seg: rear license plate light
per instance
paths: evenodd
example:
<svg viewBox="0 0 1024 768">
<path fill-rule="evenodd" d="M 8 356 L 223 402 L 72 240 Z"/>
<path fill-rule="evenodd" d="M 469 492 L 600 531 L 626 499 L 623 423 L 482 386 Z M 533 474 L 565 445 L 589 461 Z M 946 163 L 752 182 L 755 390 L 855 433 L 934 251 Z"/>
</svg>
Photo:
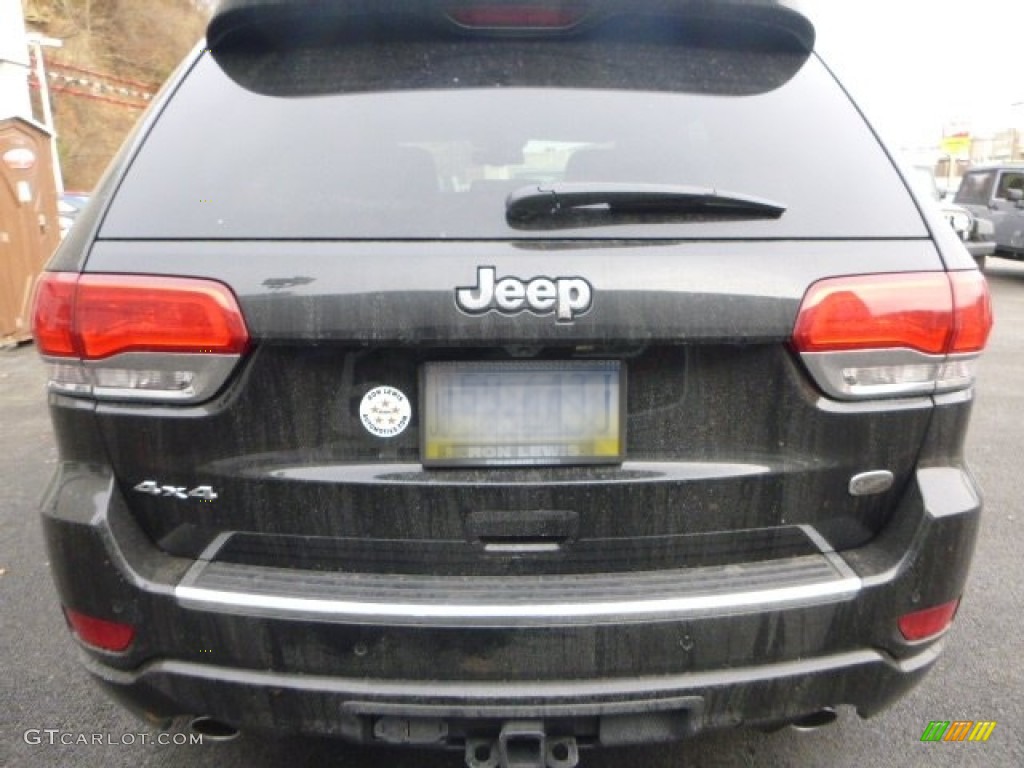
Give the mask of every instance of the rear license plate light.
<svg viewBox="0 0 1024 768">
<path fill-rule="evenodd" d="M 625 440 L 625 370 L 619 361 L 512 361 L 508 362 L 428 363 L 423 368 L 421 393 L 421 437 L 422 460 L 425 466 L 503 466 L 619 463 L 623 460 Z"/>
</svg>

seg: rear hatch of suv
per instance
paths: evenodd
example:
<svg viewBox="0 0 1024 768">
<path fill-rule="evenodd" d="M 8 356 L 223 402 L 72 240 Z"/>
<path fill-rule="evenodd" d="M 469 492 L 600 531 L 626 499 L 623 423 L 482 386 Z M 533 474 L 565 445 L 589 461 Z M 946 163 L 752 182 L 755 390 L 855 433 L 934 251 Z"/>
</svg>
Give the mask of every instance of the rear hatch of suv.
<svg viewBox="0 0 1024 768">
<path fill-rule="evenodd" d="M 219 569 L 193 570 L 183 600 L 256 591 L 314 599 L 320 586 L 347 590 L 347 605 L 470 602 L 504 588 L 522 604 L 641 599 L 678 589 L 680 568 L 733 568 L 748 591 L 809 579 L 804 558 L 863 546 L 888 523 L 914 471 L 931 421 L 933 392 L 963 386 L 976 340 L 952 333 L 980 307 L 980 286 L 971 275 L 953 283 L 902 178 L 827 69 L 809 51 L 811 31 L 793 15 L 790 26 L 662 13 L 655 2 L 629 14 L 497 5 L 486 9 L 342 13 L 311 25 L 223 15 L 123 160 L 78 263 L 67 248 L 50 288 L 77 303 L 78 322 L 65 347 L 50 347 L 59 392 L 95 399 L 95 424 L 127 512 L 156 548 Z"/>
</svg>

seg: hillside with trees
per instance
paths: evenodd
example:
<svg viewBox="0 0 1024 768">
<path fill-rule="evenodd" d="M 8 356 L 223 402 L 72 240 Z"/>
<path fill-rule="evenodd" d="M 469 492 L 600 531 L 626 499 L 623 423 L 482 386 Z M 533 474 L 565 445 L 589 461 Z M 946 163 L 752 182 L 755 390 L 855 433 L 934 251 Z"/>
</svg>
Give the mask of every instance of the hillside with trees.
<svg viewBox="0 0 1024 768">
<path fill-rule="evenodd" d="M 188 0 L 22 0 L 28 30 L 62 41 L 62 47 L 43 49 L 65 185 L 67 189 L 91 190 L 122 142 L 164 80 L 202 36 L 207 18 L 206 4 Z M 33 97 L 37 117 L 40 91 L 33 75 Z"/>
</svg>

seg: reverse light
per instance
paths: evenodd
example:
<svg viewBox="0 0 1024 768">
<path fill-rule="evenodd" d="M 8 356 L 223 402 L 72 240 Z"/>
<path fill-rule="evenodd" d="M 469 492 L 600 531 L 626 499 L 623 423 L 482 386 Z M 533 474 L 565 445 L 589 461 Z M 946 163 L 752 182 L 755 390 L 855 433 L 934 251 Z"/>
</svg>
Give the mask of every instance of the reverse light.
<svg viewBox="0 0 1024 768">
<path fill-rule="evenodd" d="M 833 278 L 813 284 L 803 299 L 791 342 L 816 380 L 829 395 L 843 399 L 916 395 L 966 388 L 973 382 L 977 357 L 984 348 L 993 322 L 990 300 L 984 277 L 978 271 L 883 274 Z"/>
<path fill-rule="evenodd" d="M 66 608 L 64 612 L 69 625 L 75 634 L 85 643 L 105 651 L 118 652 L 125 651 L 132 643 L 137 633 L 133 625 L 98 618 Z"/>
<path fill-rule="evenodd" d="M 898 620 L 898 625 L 901 633 L 906 640 L 913 642 L 927 639 L 937 636 L 943 632 L 951 625 L 958 609 L 960 598 L 926 609 L 903 615 Z"/>
<path fill-rule="evenodd" d="M 211 280 L 153 276 L 59 273 L 43 273 L 37 286 L 33 310 L 33 330 L 40 353 L 51 364 L 50 387 L 64 394 L 93 396 L 103 399 L 139 399 L 193 402 L 211 395 L 225 380 L 249 345 L 249 335 L 237 301 L 227 286 Z"/>
</svg>

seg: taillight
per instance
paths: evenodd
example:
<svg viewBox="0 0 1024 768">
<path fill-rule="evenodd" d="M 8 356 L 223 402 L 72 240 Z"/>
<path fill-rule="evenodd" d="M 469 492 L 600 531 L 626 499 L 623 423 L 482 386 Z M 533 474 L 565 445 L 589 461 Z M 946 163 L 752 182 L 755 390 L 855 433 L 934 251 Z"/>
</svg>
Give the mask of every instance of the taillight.
<svg viewBox="0 0 1024 768">
<path fill-rule="evenodd" d="M 119 275 L 84 275 L 79 279 L 75 314 L 75 329 L 82 357 L 88 361 L 134 351 L 182 352 L 205 354 L 241 354 L 248 343 L 248 335 L 234 296 L 224 284 L 205 280 L 162 277 L 139 277 Z"/>
<path fill-rule="evenodd" d="M 249 344 L 249 335 L 234 293 L 221 283 L 203 279 L 151 276 L 57 273 L 44 273 L 38 282 L 33 309 L 33 329 L 39 351 L 51 364 L 51 388 L 64 393 L 111 399 L 142 399 L 193 402 L 208 396 L 221 385 Z"/>
<path fill-rule="evenodd" d="M 972 383 L 977 356 L 985 346 L 993 321 L 990 300 L 984 277 L 977 271 L 881 274 L 833 278 L 814 283 L 803 298 L 791 342 L 823 389 L 833 397 L 852 398 L 923 394 L 967 387 Z"/>
<path fill-rule="evenodd" d="M 959 606 L 959 598 L 934 607 L 903 615 L 898 620 L 898 625 L 901 633 L 906 640 L 913 642 L 927 639 L 937 636 L 943 632 L 951 625 Z"/>
<path fill-rule="evenodd" d="M 804 298 L 793 336 L 794 343 L 800 352 L 812 352 L 863 349 L 906 348 L 932 354 L 946 352 L 951 331 L 951 289 L 945 273 L 919 273 L 921 274 L 873 275 L 829 279 L 813 284 Z"/>
<path fill-rule="evenodd" d="M 65 608 L 64 611 L 69 625 L 74 632 L 83 642 L 106 651 L 119 652 L 125 651 L 133 642 L 136 632 L 133 625 L 98 618 Z"/>
</svg>

